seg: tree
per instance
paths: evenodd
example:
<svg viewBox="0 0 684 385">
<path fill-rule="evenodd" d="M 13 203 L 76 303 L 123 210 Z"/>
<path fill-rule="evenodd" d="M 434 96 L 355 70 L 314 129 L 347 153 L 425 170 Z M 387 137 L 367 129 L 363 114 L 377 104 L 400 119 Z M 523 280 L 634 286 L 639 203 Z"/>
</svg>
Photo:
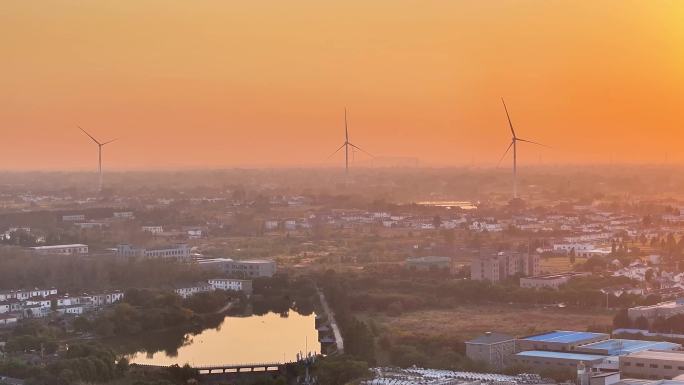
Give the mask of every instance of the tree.
<svg viewBox="0 0 684 385">
<path fill-rule="evenodd" d="M 73 329 L 79 332 L 84 332 L 92 330 L 92 324 L 87 318 L 82 316 L 79 316 L 74 319 L 73 324 Z"/>
<path fill-rule="evenodd" d="M 355 360 L 347 356 L 338 356 L 336 357 L 329 357 L 318 361 L 314 367 L 314 373 L 320 384 L 333 385 L 344 385 L 354 380 L 363 378 L 369 376 L 368 365 L 366 362 Z"/>
<path fill-rule="evenodd" d="M 639 316 L 641 317 L 637 318 L 635 324 L 636 328 L 643 330 L 649 330 L 649 326 L 650 327 L 648 319 L 643 316 Z"/>
<path fill-rule="evenodd" d="M 613 320 L 613 324 L 615 328 L 629 328 L 633 325 L 631 325 L 631 321 L 628 315 L 628 310 L 626 309 L 621 309 L 615 316 Z"/>
<path fill-rule="evenodd" d="M 439 229 L 440 228 L 442 224 L 442 220 L 440 216 L 438 215 L 434 217 L 432 223 L 435 229 Z"/>
</svg>

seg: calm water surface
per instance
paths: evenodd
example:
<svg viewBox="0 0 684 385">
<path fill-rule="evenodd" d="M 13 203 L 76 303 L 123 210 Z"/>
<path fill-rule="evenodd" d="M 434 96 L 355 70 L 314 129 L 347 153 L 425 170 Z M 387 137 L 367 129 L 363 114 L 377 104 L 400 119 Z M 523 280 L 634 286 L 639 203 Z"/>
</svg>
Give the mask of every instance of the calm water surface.
<svg viewBox="0 0 684 385">
<path fill-rule="evenodd" d="M 130 363 L 168 366 L 172 364 L 198 366 L 252 363 L 264 363 L 290 361 L 296 360 L 296 354 L 305 351 L 307 343 L 309 352 L 320 352 L 315 325 L 315 314 L 305 316 L 291 310 L 286 318 L 273 312 L 262 316 L 236 317 L 225 317 L 223 321 L 217 328 L 207 329 L 196 335 L 186 334 L 184 344 L 177 349 L 177 354 L 169 355 L 166 351 L 150 352 L 141 351 L 128 356 Z"/>
<path fill-rule="evenodd" d="M 477 208 L 476 204 L 472 202 L 468 201 L 424 201 L 416 203 L 419 205 L 438 207 L 445 207 L 449 208 L 452 207 L 456 208 L 460 208 L 464 210 L 472 210 Z"/>
</svg>

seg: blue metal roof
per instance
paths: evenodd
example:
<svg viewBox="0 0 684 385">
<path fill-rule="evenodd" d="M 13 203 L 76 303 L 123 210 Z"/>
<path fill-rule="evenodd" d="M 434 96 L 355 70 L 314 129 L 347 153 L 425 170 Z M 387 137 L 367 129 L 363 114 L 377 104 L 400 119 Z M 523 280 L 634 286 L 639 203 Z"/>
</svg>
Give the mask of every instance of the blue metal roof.
<svg viewBox="0 0 684 385">
<path fill-rule="evenodd" d="M 622 339 L 611 339 L 581 346 L 582 349 L 588 349 L 605 350 L 611 355 L 619 355 L 637 352 L 647 350 L 674 350 L 679 349 L 682 345 L 674 343 L 661 341 L 630 340 Z"/>
<path fill-rule="evenodd" d="M 564 359 L 582 361 L 593 361 L 600 360 L 606 358 L 606 356 L 602 355 L 587 354 L 579 353 L 560 352 L 544 351 L 527 351 L 521 352 L 516 354 L 516 356 L 528 357 L 533 358 L 549 358 Z"/>
<path fill-rule="evenodd" d="M 549 333 L 527 337 L 522 339 L 525 340 L 543 342 L 550 342 L 569 343 L 580 342 L 584 340 L 600 337 L 605 335 L 600 333 L 583 332 L 571 331 L 555 331 Z"/>
</svg>

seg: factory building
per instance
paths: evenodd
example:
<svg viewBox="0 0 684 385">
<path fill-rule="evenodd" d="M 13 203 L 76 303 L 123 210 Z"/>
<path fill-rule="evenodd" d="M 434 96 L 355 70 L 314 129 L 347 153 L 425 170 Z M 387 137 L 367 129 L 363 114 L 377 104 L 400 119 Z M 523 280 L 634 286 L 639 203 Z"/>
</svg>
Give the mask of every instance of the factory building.
<svg viewBox="0 0 684 385">
<path fill-rule="evenodd" d="M 38 254 L 49 255 L 80 255 L 89 254 L 88 245 L 82 244 L 68 244 L 64 245 L 60 245 L 40 246 L 29 248 Z"/>
<path fill-rule="evenodd" d="M 249 260 L 235 260 L 228 258 L 216 258 L 214 259 L 208 259 L 200 260 L 196 263 L 202 268 L 208 269 L 223 273 L 232 276 L 244 278 L 272 277 L 277 271 L 276 261 L 263 259 Z"/>
<path fill-rule="evenodd" d="M 546 351 L 533 350 L 531 351 L 523 351 L 514 355 L 512 361 L 516 364 L 523 366 L 529 367 L 537 371 L 565 369 L 574 371 L 581 362 L 588 367 L 593 367 L 602 364 L 607 357 L 603 355 L 598 355 L 581 353 Z"/>
<path fill-rule="evenodd" d="M 137 248 L 127 244 L 118 245 L 116 252 L 117 256 L 128 257 L 150 258 L 175 259 L 181 262 L 189 262 L 191 258 L 190 253 L 190 247 L 186 244 L 181 243 L 174 246 L 151 248 Z"/>
<path fill-rule="evenodd" d="M 633 307 L 628 309 L 628 316 L 630 320 L 634 321 L 642 317 L 643 317 L 651 322 L 658 318 L 668 318 L 678 314 L 684 314 L 684 298 L 680 298 L 674 301 L 662 302 L 654 305 Z"/>
<path fill-rule="evenodd" d="M 485 362 L 490 367 L 497 369 L 501 369 L 510 364 L 511 358 L 516 353 L 516 338 L 509 335 L 501 333 L 488 332 L 483 335 L 466 342 L 466 354 L 469 359 L 480 362 Z"/>
<path fill-rule="evenodd" d="M 580 346 L 575 349 L 578 352 L 590 354 L 598 354 L 614 356 L 620 356 L 648 350 L 653 350 L 672 351 L 681 350 L 682 345 L 676 343 L 661 341 L 633 340 L 620 339 L 611 339 Z"/>
<path fill-rule="evenodd" d="M 527 276 L 534 276 L 539 274 L 539 256 L 536 254 L 526 254 L 514 252 L 499 252 L 478 256 L 473 259 L 471 263 L 471 279 L 480 281 L 484 280 L 492 282 L 497 282 L 517 274 L 521 274 Z"/>
<path fill-rule="evenodd" d="M 521 352 L 526 351 L 535 351 L 539 350 L 548 351 L 566 352 L 575 351 L 578 346 L 584 345 L 609 339 L 610 335 L 603 333 L 582 332 L 572 331 L 555 331 L 521 338 L 517 342 L 517 351 Z"/>
<path fill-rule="evenodd" d="M 573 278 L 585 276 L 589 275 L 589 273 L 570 272 L 561 273 L 541 275 L 520 278 L 520 287 L 527 288 L 541 289 L 546 288 L 556 290 L 562 285 L 566 284 Z"/>
<path fill-rule="evenodd" d="M 626 355 L 620 357 L 620 369 L 624 376 L 651 379 L 672 379 L 678 376 L 684 375 L 684 352 L 680 351 L 660 350 L 648 350 Z"/>
</svg>

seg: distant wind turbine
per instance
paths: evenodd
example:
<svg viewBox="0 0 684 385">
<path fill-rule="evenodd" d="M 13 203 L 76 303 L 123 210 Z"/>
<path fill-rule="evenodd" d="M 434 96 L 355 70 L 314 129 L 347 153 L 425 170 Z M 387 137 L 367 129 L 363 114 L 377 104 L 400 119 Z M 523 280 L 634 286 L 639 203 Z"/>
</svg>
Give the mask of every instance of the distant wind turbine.
<svg viewBox="0 0 684 385">
<path fill-rule="evenodd" d="M 502 96 L 502 101 L 506 114 L 511 132 L 512 136 L 512 140 L 507 149 L 499 161 L 499 165 L 501 163 L 511 148 L 513 148 L 513 197 L 518 199 L 517 184 L 517 142 L 525 142 L 545 147 L 549 147 L 542 144 L 532 141 L 520 138 L 516 134 L 512 124 L 511 119 L 504 100 Z"/>
<path fill-rule="evenodd" d="M 88 136 L 91 140 L 97 144 L 98 148 L 98 168 L 99 178 L 98 191 L 102 192 L 103 184 L 102 158 L 102 147 L 117 140 L 118 139 L 114 139 L 106 142 L 100 142 L 85 130 L 79 126 L 77 126 L 80 130 Z"/>
<path fill-rule="evenodd" d="M 334 152 L 327 158 L 329 158 L 333 156 L 343 148 L 345 149 L 345 173 L 348 174 L 349 170 L 349 151 L 350 147 L 358 150 L 368 155 L 372 158 L 374 158 L 374 156 L 368 152 L 362 149 L 349 141 L 349 137 L 347 115 L 347 110 L 346 107 L 344 112 L 345 126 L 345 140 L 343 144 Z"/>
</svg>

